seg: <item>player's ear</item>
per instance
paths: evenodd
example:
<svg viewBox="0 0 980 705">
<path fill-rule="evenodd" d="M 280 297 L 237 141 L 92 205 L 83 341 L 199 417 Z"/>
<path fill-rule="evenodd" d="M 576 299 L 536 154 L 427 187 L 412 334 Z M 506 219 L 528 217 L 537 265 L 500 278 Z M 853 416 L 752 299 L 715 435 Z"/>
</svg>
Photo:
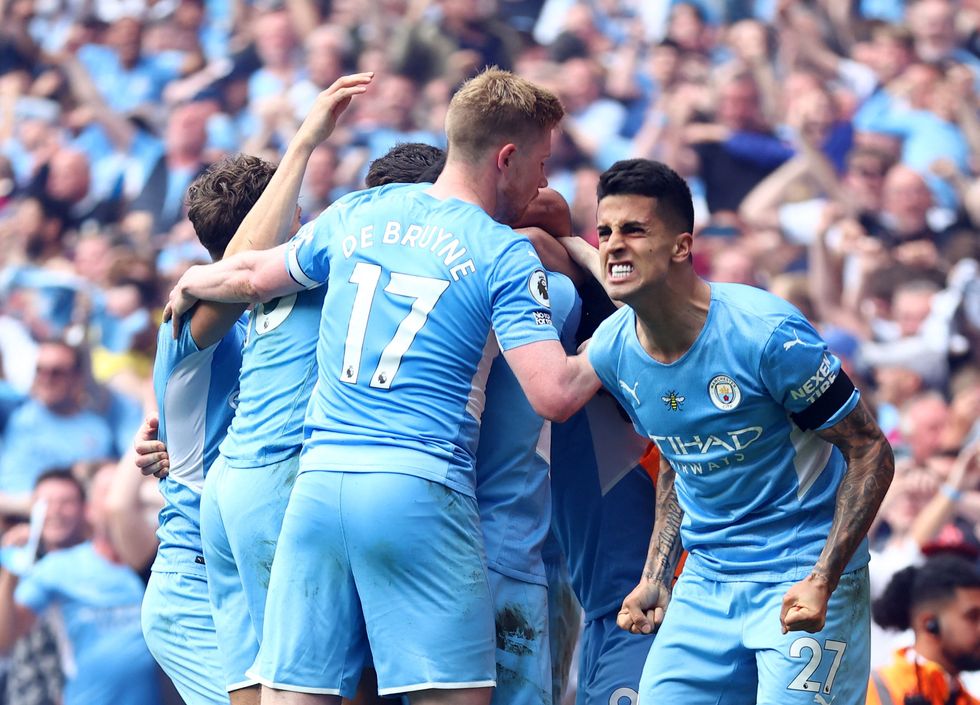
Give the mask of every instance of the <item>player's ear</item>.
<svg viewBox="0 0 980 705">
<path fill-rule="evenodd" d="M 503 170 L 509 167 L 517 149 L 515 144 L 511 143 L 507 143 L 498 151 L 497 158 L 497 166 L 499 170 Z"/>
<path fill-rule="evenodd" d="M 691 256 L 693 247 L 693 235 L 687 231 L 676 236 L 672 253 L 672 259 L 676 261 L 686 260 Z"/>
</svg>

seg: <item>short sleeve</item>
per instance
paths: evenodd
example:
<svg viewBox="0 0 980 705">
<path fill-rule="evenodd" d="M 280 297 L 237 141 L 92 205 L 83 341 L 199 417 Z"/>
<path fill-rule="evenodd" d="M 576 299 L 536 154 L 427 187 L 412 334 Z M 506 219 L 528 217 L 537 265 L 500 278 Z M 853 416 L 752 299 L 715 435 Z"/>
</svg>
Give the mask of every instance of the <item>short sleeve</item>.
<svg viewBox="0 0 980 705">
<path fill-rule="evenodd" d="M 833 425 L 850 413 L 858 403 L 860 394 L 841 367 L 840 359 L 828 350 L 827 345 L 809 323 L 800 315 L 785 318 L 771 334 L 763 354 L 761 374 L 763 381 L 773 398 L 789 411 L 794 422 L 805 430 L 823 429 Z"/>
<path fill-rule="evenodd" d="M 287 244 L 286 253 L 287 270 L 296 283 L 307 289 L 315 288 L 327 280 L 329 273 L 329 262 L 327 242 L 331 223 L 337 221 L 332 206 L 312 222 L 305 224 Z"/>
<path fill-rule="evenodd" d="M 552 322 L 551 307 L 547 275 L 536 253 L 526 239 L 520 239 L 511 244 L 501 253 L 492 269 L 488 280 L 492 325 L 502 350 L 506 350 L 530 343 L 549 340 L 558 340 L 558 333 Z"/>
</svg>

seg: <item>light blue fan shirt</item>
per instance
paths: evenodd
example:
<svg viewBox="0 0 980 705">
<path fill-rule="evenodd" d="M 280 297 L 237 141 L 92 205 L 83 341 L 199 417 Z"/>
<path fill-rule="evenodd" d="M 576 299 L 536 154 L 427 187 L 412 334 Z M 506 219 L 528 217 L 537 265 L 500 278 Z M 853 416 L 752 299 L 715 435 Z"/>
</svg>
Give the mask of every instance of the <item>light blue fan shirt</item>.
<svg viewBox="0 0 980 705">
<path fill-rule="evenodd" d="M 159 411 L 159 438 L 166 445 L 170 458 L 170 472 L 159 484 L 165 503 L 159 514 L 158 537 L 160 544 L 153 566 L 154 571 L 192 573 L 203 577 L 205 573 L 200 536 L 200 499 L 207 471 L 218 456 L 219 445 L 224 438 L 237 406 L 243 344 L 246 332 L 247 316 L 243 315 L 222 339 L 210 347 L 200 349 L 191 336 L 190 316 L 184 316 L 178 340 L 173 340 L 170 322 L 162 324 L 158 333 L 158 344 L 153 373 L 153 383 Z"/>
<path fill-rule="evenodd" d="M 58 644 L 65 678 L 64 705 L 91 705 L 98 703 L 117 705 L 156 705 L 160 700 L 156 665 L 143 640 L 140 617 L 144 585 L 140 577 L 129 567 L 110 562 L 96 552 L 91 541 L 70 548 L 55 551 L 42 557 L 16 588 L 15 601 L 39 615 L 48 611 Z"/>
<path fill-rule="evenodd" d="M 527 239 L 493 220 L 477 206 L 457 199 L 438 200 L 427 193 L 426 186 L 398 184 L 349 194 L 299 231 L 287 248 L 287 266 L 295 281 L 310 289 L 330 279 L 323 306 L 317 350 L 318 378 L 306 417 L 307 437 L 301 458 L 301 470 L 405 473 L 437 482 L 472 496 L 475 489 L 474 457 L 479 426 L 472 410 L 483 384 L 476 377 L 480 360 L 493 351 L 487 340 L 492 325 L 502 350 L 534 342 L 557 339 L 548 304 L 546 273 Z"/>
<path fill-rule="evenodd" d="M 589 358 L 604 385 L 629 412 L 638 431 L 652 439 L 676 472 L 677 498 L 684 513 L 681 529 L 682 544 L 691 553 L 684 569 L 718 581 L 741 580 L 771 582 L 799 580 L 809 574 L 825 544 L 834 513 L 836 493 L 847 466 L 840 451 L 811 431 L 802 431 L 788 415 L 805 411 L 829 388 L 840 372 L 840 363 L 798 309 L 767 292 L 739 284 L 712 284 L 709 310 L 703 329 L 690 349 L 677 361 L 665 365 L 651 358 L 638 342 L 634 310 L 625 306 L 599 326 L 588 349 Z M 851 412 L 860 400 L 857 389 L 828 414 L 821 428 L 831 427 Z M 866 540 L 851 559 L 848 572 L 869 562 Z"/>
<path fill-rule="evenodd" d="M 550 526 L 551 496 L 549 477 L 551 424 L 535 413 L 515 376 L 503 356 L 499 355 L 492 362 L 486 385 L 486 404 L 482 414 L 476 459 L 477 499 L 489 568 L 510 577 L 547 586 L 542 550 Z M 577 327 L 580 304 L 572 281 L 560 273 L 548 272 L 548 290 L 550 298 L 552 321 L 556 329 L 562 329 L 569 317 L 572 328 Z"/>
</svg>

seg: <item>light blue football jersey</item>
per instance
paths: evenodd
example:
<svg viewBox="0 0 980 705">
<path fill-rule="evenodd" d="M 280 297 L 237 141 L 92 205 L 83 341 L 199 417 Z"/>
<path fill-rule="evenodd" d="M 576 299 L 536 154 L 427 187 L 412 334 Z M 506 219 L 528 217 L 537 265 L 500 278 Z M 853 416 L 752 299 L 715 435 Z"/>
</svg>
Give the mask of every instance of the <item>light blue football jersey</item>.
<svg viewBox="0 0 980 705">
<path fill-rule="evenodd" d="M 418 185 L 391 185 L 347 195 L 298 232 L 287 248 L 287 266 L 294 280 L 311 289 L 330 278 L 321 318 L 317 351 L 318 379 L 307 414 L 301 470 L 406 473 L 436 482 L 473 496 L 475 487 L 473 468 L 478 426 L 473 410 L 481 383 L 475 377 L 485 352 L 491 325 L 502 350 L 559 337 L 551 322 L 545 272 L 528 239 L 495 222 L 477 206 L 455 199 L 438 200 Z"/>
<path fill-rule="evenodd" d="M 547 586 L 542 550 L 550 526 L 551 494 L 549 479 L 551 424 L 535 413 L 506 360 L 499 355 L 493 360 L 486 384 L 486 403 L 481 419 L 479 440 L 476 457 L 477 495 L 481 524 L 489 567 L 512 578 Z M 560 273 L 547 272 L 553 325 L 560 331 L 567 321 L 573 328 L 577 326 L 579 301 L 572 281 Z"/>
<path fill-rule="evenodd" d="M 110 562 L 96 552 L 90 541 L 71 548 L 55 551 L 44 556 L 18 585 L 14 600 L 39 615 L 47 610 L 52 617 L 66 680 L 64 696 L 64 705 L 89 705 L 93 703 L 110 703 L 121 705 L 153 705 L 159 701 L 156 665 L 143 640 L 140 622 L 140 609 L 144 586 L 139 576 L 127 566 Z"/>
<path fill-rule="evenodd" d="M 237 411 L 220 449 L 229 466 L 235 468 L 252 468 L 277 463 L 298 452 L 303 442 L 304 418 L 316 379 L 316 333 L 327 288 L 319 287 L 275 299 L 255 307 L 248 325 L 248 334 L 244 349 Z"/>
<path fill-rule="evenodd" d="M 183 319 L 178 340 L 173 340 L 170 322 L 162 324 L 158 333 L 158 344 L 153 379 L 159 414 L 159 438 L 166 444 L 170 459 L 169 475 L 159 482 L 165 504 L 159 515 L 158 537 L 160 544 L 152 570 L 205 574 L 200 537 L 200 497 L 207 470 L 218 456 L 219 446 L 226 433 L 235 411 L 247 318 L 244 314 L 219 342 L 201 350 L 191 336 L 189 315 Z"/>
<path fill-rule="evenodd" d="M 826 541 L 834 513 L 837 490 L 847 466 L 840 451 L 811 431 L 803 431 L 789 418 L 817 405 L 839 375 L 840 363 L 801 313 L 789 304 L 765 291 L 738 284 L 712 284 L 709 310 L 703 329 L 690 349 L 675 363 L 661 364 L 649 356 L 638 342 L 634 310 L 624 307 L 599 326 L 587 351 L 601 380 L 632 416 L 637 430 L 651 438 L 675 470 L 678 499 L 684 514 L 681 530 L 683 545 L 691 553 L 684 569 L 717 581 L 740 580 L 775 582 L 802 579 L 811 571 Z M 859 392 L 855 390 L 822 412 L 822 429 L 844 418 L 858 404 Z M 850 572 L 868 563 L 866 539 L 845 569 Z"/>
</svg>

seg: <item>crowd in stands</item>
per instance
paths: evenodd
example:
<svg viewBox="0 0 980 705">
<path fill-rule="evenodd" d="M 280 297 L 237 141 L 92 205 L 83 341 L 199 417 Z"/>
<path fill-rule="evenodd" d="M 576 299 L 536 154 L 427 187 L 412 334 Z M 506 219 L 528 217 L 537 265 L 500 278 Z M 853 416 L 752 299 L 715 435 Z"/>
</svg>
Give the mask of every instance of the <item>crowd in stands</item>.
<svg viewBox="0 0 980 705">
<path fill-rule="evenodd" d="M 664 161 L 688 179 L 697 205 L 695 265 L 708 279 L 761 286 L 793 302 L 813 321 L 872 405 L 897 455 L 896 477 L 872 533 L 872 593 L 879 594 L 894 573 L 936 551 L 953 551 L 976 561 L 980 552 L 980 2 L 969 0 L 361 0 L 0 0 L 0 519 L 6 527 L 29 516 L 33 500 L 66 469 L 95 505 L 107 488 L 138 471 L 121 461 L 145 412 L 154 409 L 149 377 L 162 304 L 175 279 L 191 264 L 209 260 L 184 215 L 185 188 L 210 162 L 242 150 L 275 161 L 319 92 L 350 70 L 378 72 L 373 85 L 311 159 L 300 202 L 305 223 L 343 194 L 362 187 L 369 163 L 399 142 L 425 142 L 444 148 L 443 119 L 454 88 L 486 64 L 509 69 L 558 93 L 567 111 L 547 165 L 550 183 L 570 205 L 575 234 L 594 243 L 597 176 L 619 158 L 644 157 Z M 40 536 L 40 563 L 64 551 L 77 551 L 56 570 L 71 587 L 73 570 L 94 572 L 110 583 L 117 641 L 125 649 L 134 613 L 132 575 L 144 574 L 148 565 L 78 553 L 78 546 L 111 546 L 112 505 L 91 510 L 90 528 Z M 0 701 L 30 705 L 55 702 L 60 681 L 77 679 L 85 659 L 66 660 L 65 638 L 77 656 L 94 645 L 44 620 L 23 647 L 42 655 L 60 647 L 60 668 L 13 655 Z M 24 598 L 40 612 L 57 590 L 32 577 Z M 875 664 L 884 662 L 900 637 L 875 633 Z M 3 539 L 5 563 L 26 537 L 15 527 Z M 153 477 L 143 492 L 148 513 L 155 508 Z M 60 516 L 48 498 L 48 524 Z M 133 658 L 119 668 L 143 668 Z"/>
</svg>

